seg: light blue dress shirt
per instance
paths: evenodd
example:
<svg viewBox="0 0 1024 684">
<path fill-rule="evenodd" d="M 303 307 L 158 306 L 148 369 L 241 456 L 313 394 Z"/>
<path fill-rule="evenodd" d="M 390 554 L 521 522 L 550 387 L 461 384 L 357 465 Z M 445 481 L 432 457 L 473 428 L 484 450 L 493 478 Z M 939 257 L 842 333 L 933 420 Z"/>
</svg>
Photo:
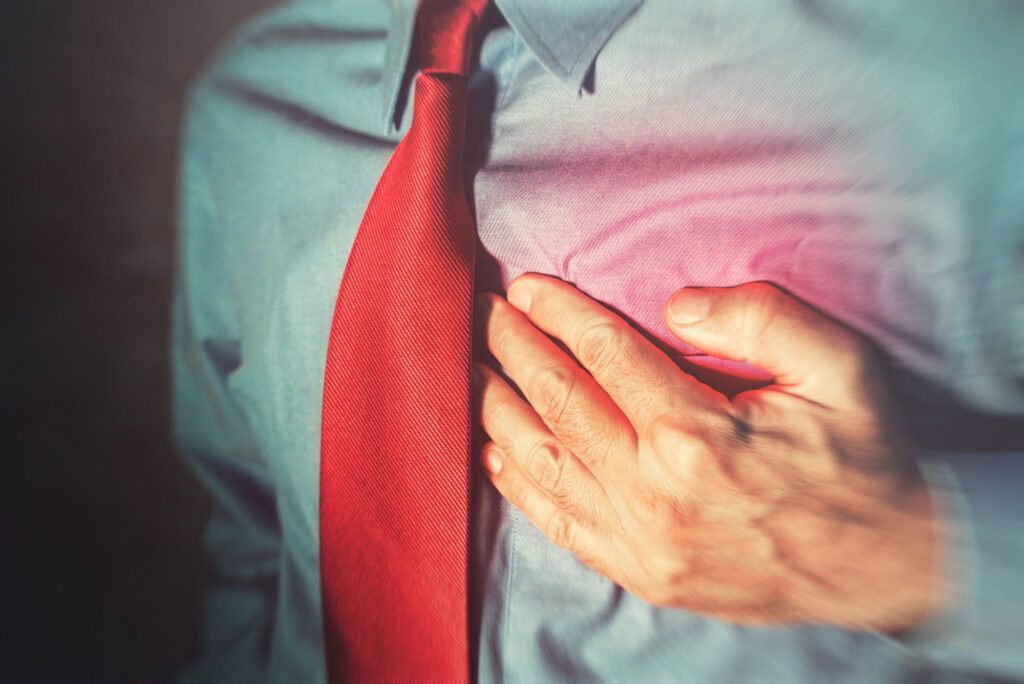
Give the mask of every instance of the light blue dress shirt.
<svg viewBox="0 0 1024 684">
<path fill-rule="evenodd" d="M 748 628 L 643 603 L 550 544 L 536 528 L 486 486 L 474 503 L 474 582 L 481 600 L 478 668 L 481 681 L 897 682 L 974 680 L 991 673 L 1024 678 L 1024 495 L 1020 495 L 1024 429 L 1024 3 L 929 0 L 675 0 L 499 0 L 487 24 L 473 77 L 467 154 L 480 236 L 479 287 L 498 291 L 525 270 L 560 276 L 616 308 L 682 355 L 698 354 L 672 338 L 661 320 L 662 303 L 677 287 L 771 280 L 868 336 L 884 352 L 900 402 L 920 441 L 922 462 L 954 536 L 938 566 L 961 588 L 954 606 L 900 641 L 824 627 Z M 210 571 L 201 656 L 184 678 L 217 682 L 324 682 L 319 581 L 318 500 L 321 398 L 328 331 L 344 264 L 372 189 L 412 115 L 409 59 L 414 9 L 407 0 L 385 3 L 306 0 L 285 5 L 246 24 L 195 83 L 188 106 L 181 179 L 180 254 L 173 341 L 176 438 L 189 464 L 214 495 L 215 509 L 205 539 Z"/>
</svg>

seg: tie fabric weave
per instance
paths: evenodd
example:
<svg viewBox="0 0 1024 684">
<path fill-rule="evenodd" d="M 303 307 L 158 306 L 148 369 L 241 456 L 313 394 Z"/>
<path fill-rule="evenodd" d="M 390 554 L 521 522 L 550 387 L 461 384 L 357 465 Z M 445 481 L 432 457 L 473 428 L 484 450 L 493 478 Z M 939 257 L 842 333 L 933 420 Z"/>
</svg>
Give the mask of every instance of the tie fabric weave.
<svg viewBox="0 0 1024 684">
<path fill-rule="evenodd" d="M 328 673 L 330 682 L 389 679 L 469 680 L 468 573 L 471 397 L 470 384 L 475 228 L 466 195 L 462 164 L 471 40 L 487 0 L 423 0 L 417 19 L 420 73 L 416 79 L 412 125 L 389 162 L 369 202 L 344 271 L 328 344 L 322 420 L 320 512 L 322 594 Z"/>
</svg>

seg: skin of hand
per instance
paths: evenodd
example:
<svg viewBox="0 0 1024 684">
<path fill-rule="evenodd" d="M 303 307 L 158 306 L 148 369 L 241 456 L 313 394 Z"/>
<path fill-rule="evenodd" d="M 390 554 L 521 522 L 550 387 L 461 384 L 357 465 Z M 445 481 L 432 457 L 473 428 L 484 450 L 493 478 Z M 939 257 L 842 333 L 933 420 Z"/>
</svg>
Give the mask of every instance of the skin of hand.
<svg viewBox="0 0 1024 684">
<path fill-rule="evenodd" d="M 731 288 L 686 288 L 675 293 L 666 304 L 665 319 L 674 335 L 715 357 L 752 363 L 775 376 L 771 385 L 728 398 L 694 379 L 621 318 L 565 282 L 529 273 L 510 284 L 507 299 L 485 292 L 476 299 L 478 331 L 521 394 L 483 363 L 474 364 L 475 410 L 489 439 L 480 455 L 492 484 L 554 542 L 637 596 L 657 606 L 680 608 L 744 624 L 822 623 L 895 634 L 913 627 L 938 607 L 942 595 L 935 563 L 941 546 L 937 512 L 913 456 L 914 449 L 889 392 L 877 358 L 867 340 L 770 284 L 754 283 Z"/>
</svg>

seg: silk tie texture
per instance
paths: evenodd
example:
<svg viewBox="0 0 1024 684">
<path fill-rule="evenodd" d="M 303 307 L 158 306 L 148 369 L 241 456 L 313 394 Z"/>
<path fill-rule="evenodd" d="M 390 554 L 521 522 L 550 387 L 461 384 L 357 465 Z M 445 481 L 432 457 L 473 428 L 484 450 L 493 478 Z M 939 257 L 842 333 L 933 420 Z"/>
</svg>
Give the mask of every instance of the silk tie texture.
<svg viewBox="0 0 1024 684">
<path fill-rule="evenodd" d="M 332 322 L 327 355 L 322 424 L 320 512 L 322 593 L 328 674 L 330 682 L 422 679 L 464 681 L 470 678 L 467 583 L 468 575 L 471 400 L 470 383 L 475 227 L 467 198 L 462 164 L 471 40 L 487 0 L 423 1 L 417 17 L 418 67 L 411 127 L 396 148 L 370 200 L 345 268 Z"/>
</svg>

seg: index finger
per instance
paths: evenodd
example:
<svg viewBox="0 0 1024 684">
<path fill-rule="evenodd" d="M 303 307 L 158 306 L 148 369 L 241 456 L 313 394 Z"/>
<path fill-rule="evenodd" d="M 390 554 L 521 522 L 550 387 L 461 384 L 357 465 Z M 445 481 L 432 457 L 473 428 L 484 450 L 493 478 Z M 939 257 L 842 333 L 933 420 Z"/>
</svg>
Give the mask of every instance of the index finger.
<svg viewBox="0 0 1024 684">
<path fill-rule="evenodd" d="M 567 283 L 554 278 L 533 274 L 518 277 L 509 287 L 506 300 L 526 315 L 539 329 L 563 342 L 573 355 L 613 399 L 639 433 L 652 422 L 669 411 L 691 413 L 696 409 L 720 411 L 727 400 L 720 394 L 685 373 L 666 355 L 619 316 Z"/>
</svg>

